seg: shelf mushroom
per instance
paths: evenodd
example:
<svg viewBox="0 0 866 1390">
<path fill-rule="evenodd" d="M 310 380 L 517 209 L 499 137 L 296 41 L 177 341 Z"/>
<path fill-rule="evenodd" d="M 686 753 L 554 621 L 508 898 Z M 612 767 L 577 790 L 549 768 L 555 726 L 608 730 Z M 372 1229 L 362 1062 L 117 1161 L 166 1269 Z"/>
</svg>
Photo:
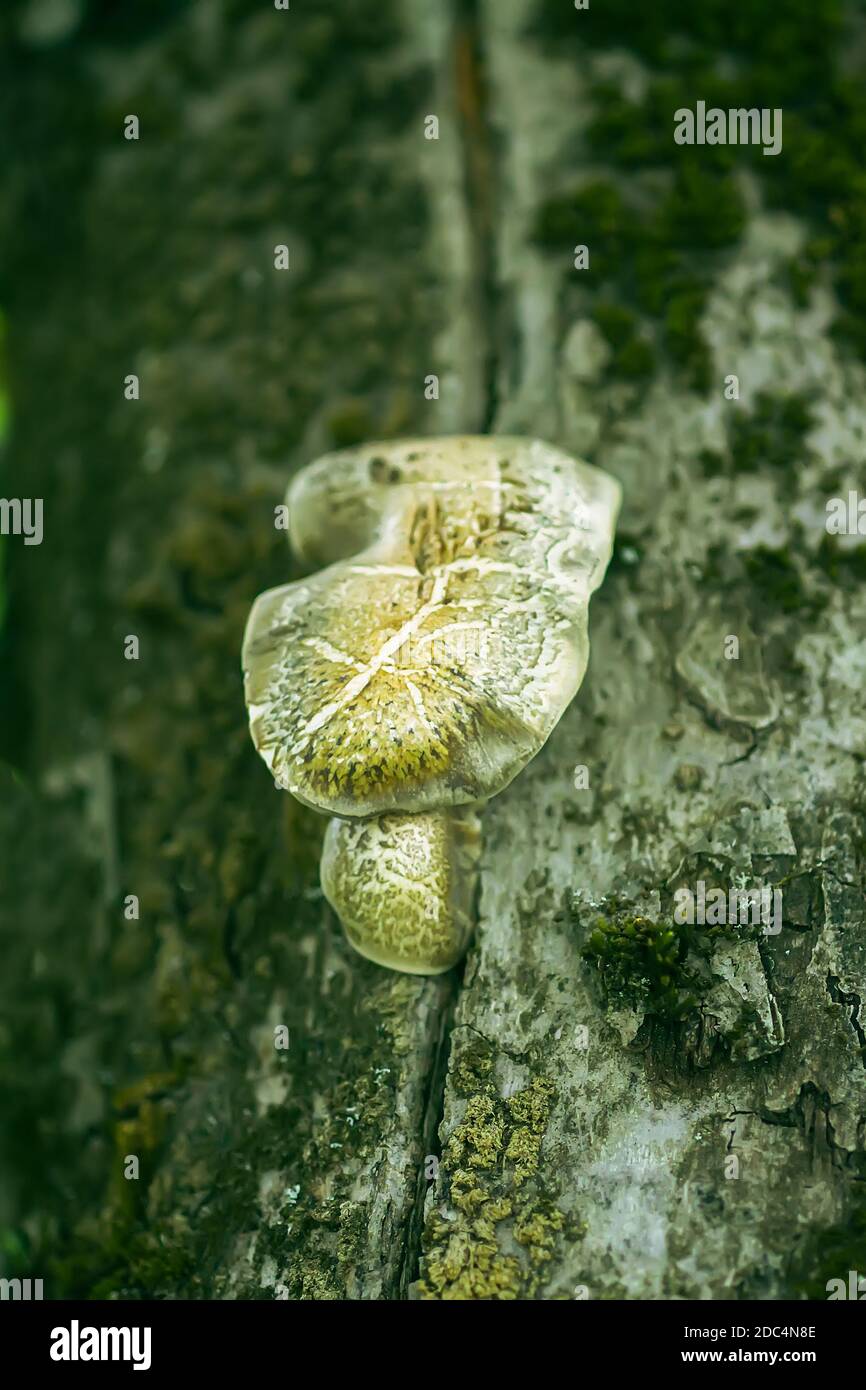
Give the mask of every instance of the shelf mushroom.
<svg viewBox="0 0 866 1390">
<path fill-rule="evenodd" d="M 326 455 L 296 474 L 288 490 L 289 536 L 295 552 L 318 572 L 259 595 L 249 616 L 241 655 L 252 739 L 280 787 L 333 818 L 326 833 L 321 867 L 322 887 L 356 950 L 382 965 L 416 974 L 438 974 L 458 962 L 472 935 L 481 840 L 479 810 L 506 787 L 543 745 L 582 682 L 588 658 L 587 615 L 589 597 L 602 581 L 612 548 L 621 488 L 611 476 L 547 444 L 524 437 L 456 436 L 374 444 Z"/>
</svg>

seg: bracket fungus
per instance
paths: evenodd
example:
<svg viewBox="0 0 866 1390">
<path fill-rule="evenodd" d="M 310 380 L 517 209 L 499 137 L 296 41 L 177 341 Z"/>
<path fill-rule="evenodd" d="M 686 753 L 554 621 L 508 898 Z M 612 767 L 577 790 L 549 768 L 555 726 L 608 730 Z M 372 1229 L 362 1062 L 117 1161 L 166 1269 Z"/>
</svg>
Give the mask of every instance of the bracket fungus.
<svg viewBox="0 0 866 1390">
<path fill-rule="evenodd" d="M 544 443 L 526 438 L 457 436 L 376 444 L 327 454 L 298 473 L 288 489 L 289 535 L 295 553 L 317 573 L 259 595 L 248 618 L 242 657 L 252 739 L 280 786 L 306 804 L 331 816 L 320 865 L 323 890 L 356 950 L 380 964 L 415 974 L 439 974 L 459 961 L 472 934 L 481 843 L 479 809 L 507 786 L 543 745 L 579 687 L 588 661 L 587 609 L 610 558 L 621 489 L 611 476 Z"/>
</svg>

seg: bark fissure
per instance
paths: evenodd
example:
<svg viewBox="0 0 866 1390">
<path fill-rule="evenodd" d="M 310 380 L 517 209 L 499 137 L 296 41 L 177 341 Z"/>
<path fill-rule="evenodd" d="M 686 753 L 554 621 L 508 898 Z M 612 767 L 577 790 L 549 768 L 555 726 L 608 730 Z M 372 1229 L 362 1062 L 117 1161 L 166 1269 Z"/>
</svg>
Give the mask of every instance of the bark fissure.
<svg viewBox="0 0 866 1390">
<path fill-rule="evenodd" d="M 464 169 L 466 206 L 471 232 L 479 355 L 483 358 L 483 414 L 477 428 L 484 434 L 490 429 L 497 410 L 497 385 L 500 363 L 500 306 L 496 268 L 495 212 L 497 203 L 496 162 L 485 62 L 484 37 L 478 0 L 455 0 L 453 54 Z"/>
<path fill-rule="evenodd" d="M 860 1012 L 863 1004 L 860 996 L 852 992 L 847 992 L 842 989 L 838 978 L 828 972 L 827 979 L 827 989 L 832 1000 L 850 1010 L 848 1017 L 852 1029 L 858 1041 L 862 1065 L 866 1068 L 866 1032 L 860 1022 Z"/>
<path fill-rule="evenodd" d="M 456 995 L 456 991 L 442 1011 L 439 1036 L 430 1070 L 425 1097 L 420 1135 L 421 1139 L 421 1158 L 415 1195 L 407 1224 L 406 1239 L 398 1278 L 398 1296 L 405 1299 L 409 1296 L 411 1285 L 419 1277 L 426 1198 L 429 1186 L 426 1170 L 428 1157 L 438 1157 L 439 1141 L 439 1128 L 444 1114 L 446 1082 Z"/>
<path fill-rule="evenodd" d="M 479 353 L 483 360 L 481 413 L 475 427 L 483 434 L 490 429 L 498 408 L 497 389 L 501 362 L 498 327 L 501 309 L 497 285 L 495 244 L 496 164 L 485 67 L 484 40 L 478 0 L 454 0 L 452 55 L 462 158 L 466 216 L 469 226 L 473 277 L 474 319 Z M 445 1114 L 447 1074 L 457 1000 L 462 986 L 462 971 L 459 985 L 442 1018 L 440 1036 L 426 1092 L 420 1144 L 426 1156 L 439 1147 L 439 1129 Z M 400 1268 L 399 1295 L 407 1298 L 412 1283 L 419 1278 L 425 1207 L 428 1185 L 422 1162 L 412 1210 L 408 1221 L 406 1246 Z"/>
</svg>

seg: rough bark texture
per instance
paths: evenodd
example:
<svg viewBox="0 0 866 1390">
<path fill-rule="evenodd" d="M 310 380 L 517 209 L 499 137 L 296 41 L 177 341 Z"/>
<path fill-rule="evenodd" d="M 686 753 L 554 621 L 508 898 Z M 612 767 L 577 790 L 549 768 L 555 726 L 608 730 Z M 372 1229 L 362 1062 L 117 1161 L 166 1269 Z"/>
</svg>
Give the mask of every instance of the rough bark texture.
<svg viewBox="0 0 866 1390">
<path fill-rule="evenodd" d="M 0 228 L 15 427 L 5 464 L 4 495 L 45 497 L 45 541 L 37 549 L 10 542 L 4 731 L 4 874 L 3 1181 L 0 1212 L 6 1273 L 44 1277 L 46 1296 L 362 1298 L 822 1296 L 824 1280 L 865 1265 L 866 1013 L 863 784 L 866 566 L 862 541 L 829 544 L 824 505 L 863 481 L 865 292 L 854 274 L 865 210 L 847 181 L 864 115 L 843 67 L 865 48 L 856 10 L 829 4 L 776 25 L 762 4 L 730 29 L 712 2 L 684 45 L 671 42 L 673 5 L 639 13 L 516 0 L 342 0 L 284 11 L 236 0 L 137 7 L 122 19 L 100 4 L 76 7 L 68 36 L 40 37 L 34 0 L 4 13 L 7 201 Z M 460 975 L 423 981 L 378 970 L 350 952 L 317 887 L 318 819 L 275 791 L 247 736 L 238 662 L 243 623 L 254 595 L 292 573 L 273 515 L 290 471 L 331 445 L 404 434 L 483 430 L 534 433 L 610 469 L 626 493 L 615 560 L 591 611 L 592 656 L 585 685 L 542 754 L 487 811 L 479 936 Z M 652 949 L 611 959 L 635 917 L 671 921 L 674 889 L 697 884 L 781 886 L 782 931 L 694 932 L 660 994 Z M 754 150 L 675 147 L 673 109 L 699 100 L 794 107 L 778 162 Z M 832 89 L 836 105 L 828 147 L 824 112 L 795 94 Z M 123 399 L 128 372 L 140 374 L 141 400 Z M 123 140 L 126 114 L 139 115 L 140 140 Z M 275 245 L 289 246 L 291 270 L 274 269 Z M 591 269 L 574 269 L 574 246 L 586 243 Z M 139 636 L 139 660 L 124 660 L 126 635 Z"/>
</svg>

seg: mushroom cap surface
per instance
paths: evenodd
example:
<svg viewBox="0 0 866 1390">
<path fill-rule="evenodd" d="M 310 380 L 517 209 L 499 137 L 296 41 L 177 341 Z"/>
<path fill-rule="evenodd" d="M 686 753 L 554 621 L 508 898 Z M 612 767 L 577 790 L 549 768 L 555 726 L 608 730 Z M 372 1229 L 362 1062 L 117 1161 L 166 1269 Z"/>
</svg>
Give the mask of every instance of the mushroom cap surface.
<svg viewBox="0 0 866 1390">
<path fill-rule="evenodd" d="M 307 561 L 328 566 L 310 577 L 267 591 L 256 600 L 247 625 L 242 655 L 252 738 L 280 785 L 320 811 L 343 817 L 425 812 L 485 800 L 501 791 L 540 749 L 580 685 L 588 659 L 587 606 L 610 557 L 621 490 L 613 478 L 547 444 L 524 438 L 458 436 L 374 444 L 324 456 L 295 477 L 288 492 L 290 534 L 294 548 Z"/>
<path fill-rule="evenodd" d="M 325 837 L 321 865 L 321 884 L 326 897 L 335 910 L 354 949 L 375 963 L 411 974 L 441 974 L 456 964 L 464 953 L 474 929 L 478 863 L 481 849 L 480 819 L 473 808 L 463 807 L 454 810 L 413 815 L 393 814 L 365 820 L 331 819 Z"/>
</svg>

